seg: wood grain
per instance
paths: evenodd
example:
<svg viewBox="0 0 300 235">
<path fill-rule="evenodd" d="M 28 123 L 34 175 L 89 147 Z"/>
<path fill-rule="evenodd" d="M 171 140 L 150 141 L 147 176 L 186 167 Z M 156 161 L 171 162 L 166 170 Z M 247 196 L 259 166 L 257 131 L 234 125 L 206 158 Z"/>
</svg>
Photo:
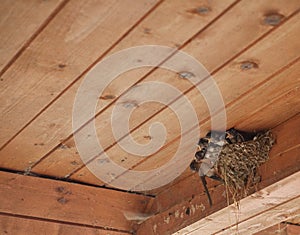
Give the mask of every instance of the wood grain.
<svg viewBox="0 0 300 235">
<path fill-rule="evenodd" d="M 99 188 L 90 187 L 76 184 L 52 180 L 3 172 L 0 172 L 0 196 L 1 198 L 0 211 L 5 213 L 36 217 L 38 218 L 82 224 L 101 227 L 118 229 L 120 230 L 131 231 L 132 227 L 132 221 L 126 219 L 126 213 L 143 213 L 152 198 L 140 195 L 130 194 L 122 192 Z"/>
<path fill-rule="evenodd" d="M 278 69 L 289 64 L 297 59 L 298 55 L 296 52 L 300 47 L 299 43 L 295 40 L 298 36 L 300 24 L 297 24 L 299 16 L 298 14 L 283 25 L 271 34 L 252 47 L 233 61 L 226 67 L 213 76 L 214 77 L 222 94 L 225 104 L 227 105 L 237 100 L 254 89 L 254 88 L 261 84 L 270 76 L 277 73 Z M 167 109 L 158 114 L 151 120 L 136 131 L 131 133 L 132 136 L 138 136 L 137 139 L 142 139 L 148 131 L 149 123 L 155 122 L 167 123 L 172 126 L 172 113 Z M 189 98 L 198 114 L 200 123 L 203 122 L 203 117 L 209 117 L 201 107 L 205 107 L 205 100 L 195 94 L 199 91 L 193 90 L 185 95 Z M 150 161 L 149 165 L 153 165 L 153 162 L 159 163 L 157 162 L 164 160 L 164 156 L 169 156 L 176 147 L 170 145 L 168 146 L 169 152 L 161 151 L 141 163 L 145 164 Z M 241 61 L 249 60 L 249 57 L 259 62 L 259 68 L 248 71 L 241 71 L 239 66 L 240 66 Z M 184 133 L 176 132 L 175 126 L 170 130 L 173 138 L 167 139 L 166 144 L 176 138 Z M 120 156 L 124 155 L 124 151 L 120 152 L 114 151 L 113 147 L 106 152 L 110 156 Z M 151 177 L 151 181 L 155 182 L 159 181 L 158 177 L 163 177 L 160 175 L 155 177 Z M 186 153 L 191 155 L 195 150 L 193 149 L 186 149 Z M 287 53 L 282 55 L 279 51 L 284 49 Z M 286 45 L 286 41 L 295 42 L 288 45 Z M 123 179 L 127 178 L 126 174 L 122 175 Z M 143 168 L 139 166 L 138 170 L 143 170 Z M 133 164 L 137 165 L 139 159 Z M 278 50 L 273 50 L 270 48 L 277 48 Z M 133 182 L 138 184 L 135 178 Z M 228 80 L 231 80 L 230 84 L 228 84 Z M 289 116 L 285 116 L 286 120 Z M 168 172 L 164 172 L 166 175 Z"/>
<path fill-rule="evenodd" d="M 139 1 L 134 4 L 129 1 L 90 1 L 86 2 L 74 1 L 70 1 L 56 16 L 36 38 L 31 45 L 3 75 L 3 81 L 0 90 L 0 97 L 2 101 L 0 106 L 1 116 L 1 133 L 6 133 L 0 135 L 0 142 L 1 146 L 6 143 L 37 116 L 57 99 L 98 59 L 111 47 L 119 41 L 157 2 L 156 0 L 146 1 Z M 51 120 L 45 128 L 48 130 L 52 128 L 59 128 L 60 126 L 55 120 Z M 56 115 L 66 110 L 66 108 L 60 106 L 56 111 Z"/>
<path fill-rule="evenodd" d="M 236 230 L 236 207 L 232 205 L 225 208 L 214 213 L 211 211 L 216 211 L 218 207 L 207 209 L 206 204 L 199 202 L 197 196 L 189 202 L 185 202 L 177 205 L 164 213 L 159 214 L 142 224 L 137 233 L 138 234 L 171 234 L 180 228 L 184 228 L 174 234 L 199 234 L 200 231 L 206 234 L 222 233 L 223 234 L 233 234 Z M 245 198 L 240 201 L 239 218 L 239 231 L 244 235 L 248 227 L 252 232 L 256 232 L 262 229 L 273 225 L 295 216 L 299 213 L 299 191 L 295 190 L 295 186 L 299 183 L 298 178 L 300 172 L 298 172 L 261 190 Z M 187 226 L 193 218 L 197 222 L 191 225 Z M 190 208 L 190 213 L 185 213 L 187 208 Z M 213 196 L 217 199 L 221 194 Z M 261 223 L 261 226 L 257 226 L 256 223 Z"/>
<path fill-rule="evenodd" d="M 83 225 L 75 225 L 62 223 L 57 221 L 53 221 L 41 220 L 37 219 L 23 218 L 7 215 L 0 215 L 0 234 L 17 235 L 31 234 L 33 235 L 37 234 L 44 235 L 64 235 L 69 234 L 76 235 L 80 235 L 84 234 L 89 235 L 124 235 L 129 233 L 106 230 L 98 228 L 87 227 Z"/>
<path fill-rule="evenodd" d="M 52 17 L 58 7 L 65 1 L 61 0 L 56 0 L 46 1 L 30 0 L 25 2 L 23 1 L 18 1 L 2 0 L 0 7 L 0 55 L 1 53 L 0 62 L 0 74 L 2 74 L 2 69 L 7 68 L 14 58 L 15 60 L 17 55 L 23 47 L 30 43 L 36 33 L 43 28 Z M 1 78 L 1 82 L 3 82 L 5 78 Z"/>
<path fill-rule="evenodd" d="M 253 11 L 258 13 L 253 20 L 253 14 L 248 11 L 243 4 L 239 4 L 234 7 L 226 14 L 222 16 L 221 20 L 217 21 L 185 47 L 183 49 L 205 63 L 204 64 L 208 69 L 213 71 L 225 61 L 229 59 L 241 50 L 245 48 L 252 42 L 271 29 L 269 26 L 261 25 L 261 20 L 270 5 L 279 3 L 271 2 L 268 3 L 264 2 L 260 4 L 250 4 L 249 7 L 254 8 Z M 69 160 L 62 156 L 73 156 L 72 161 L 80 162 L 79 158 L 76 154 L 76 150 L 72 146 L 64 150 L 57 149 L 46 159 L 33 170 L 45 174 L 55 174 L 54 168 L 51 168 L 51 163 L 57 159 L 57 164 L 70 165 Z M 99 137 L 103 146 L 110 146 L 114 140 L 110 128 L 103 124 L 109 122 L 111 109 L 101 114 L 97 119 L 99 122 L 98 129 Z M 151 81 L 159 79 L 175 86 L 179 89 L 183 90 L 189 87 L 188 81 L 179 80 L 176 74 L 160 70 L 152 76 L 146 79 L 146 81 Z M 137 110 L 135 116 L 133 113 L 132 121 L 129 125 L 133 128 L 152 114 L 159 110 L 157 106 L 151 104 L 146 106 L 141 105 Z M 101 183 L 85 169 L 82 169 L 78 176 L 74 175 L 74 179 L 78 180 L 96 183 Z M 218 50 L 216 45 L 222 44 L 223 37 L 236 43 L 228 44 L 229 49 L 216 58 L 215 53 L 209 53 L 212 51 Z M 116 156 L 114 160 L 118 162 L 127 157 L 126 153 L 118 151 L 118 146 L 110 156 Z M 149 135 L 147 127 L 150 125 L 146 125 L 138 135 L 142 137 L 137 139 L 141 142 L 145 141 L 144 137 Z M 286 15 L 290 15 L 295 10 L 295 6 L 290 5 L 287 9 L 282 9 Z M 238 20 L 240 21 L 233 20 L 232 15 L 242 15 L 245 17 Z M 169 130 L 173 134 L 178 132 L 174 124 L 173 129 Z M 60 176 L 68 175 L 71 172 L 62 171 Z M 199 94 L 196 94 L 195 100 L 199 98 Z M 215 36 L 217 31 L 220 37 Z M 123 164 L 127 164 L 127 161 L 123 161 Z M 66 170 L 72 166 L 66 166 Z M 241 38 L 240 34 L 245 35 Z M 278 7 L 275 4 L 274 8 Z M 125 156 L 120 158 L 118 156 Z M 208 56 L 209 60 L 206 60 Z"/>
<path fill-rule="evenodd" d="M 298 235 L 300 232 L 300 226 L 298 225 L 290 224 L 286 222 L 284 222 L 277 225 L 272 226 L 264 230 L 260 231 L 254 234 L 257 235 L 271 235 L 275 234 L 282 235 Z"/>
<path fill-rule="evenodd" d="M 291 218 L 300 213 L 299 202 L 300 204 L 300 198 L 298 197 L 292 200 L 274 207 L 265 211 L 260 212 L 254 217 L 240 223 L 239 224 L 238 228 L 233 227 L 232 229 L 226 229 L 222 232 L 218 232 L 215 234 L 232 234 L 236 232 L 240 234 L 252 234 L 265 228 L 271 225 L 271 226 L 277 223 L 282 222 L 287 219 Z M 203 231 L 206 233 L 212 233 L 212 231 L 217 231 L 213 228 L 217 220 L 219 223 L 222 219 L 217 217 L 215 221 L 212 221 L 211 225 L 212 229 L 207 226 L 208 229 L 202 228 L 198 230 L 191 232 L 186 232 L 188 233 L 182 232 L 177 234 L 189 234 L 194 235 L 198 234 Z M 244 203 L 246 199 L 241 202 L 241 206 L 247 207 L 249 209 L 257 204 L 253 204 L 249 207 L 245 206 L 246 203 Z M 224 219 L 228 217 L 229 210 L 227 210 L 227 215 L 222 217 Z M 243 212 L 241 212 L 240 219 L 244 218 Z M 262 207 L 261 210 L 265 210 Z"/>
<path fill-rule="evenodd" d="M 15 152 L 24 159 L 25 155 L 29 157 L 29 161 L 34 162 L 56 149 L 41 165 L 37 166 L 34 171 L 43 174 L 56 175 L 62 177 L 69 173 L 70 168 L 76 169 L 79 166 L 70 164 L 70 162 L 81 164 L 77 151 L 74 145 L 74 141 L 69 139 L 63 142 L 63 145 L 69 147 L 62 149 L 58 146 L 63 139 L 68 137 L 72 133 L 71 118 L 74 97 L 78 87 L 75 83 L 74 87 L 70 88 L 57 102 L 45 112 L 6 147 L 3 152 L 9 151 L 11 154 L 19 144 L 23 146 L 26 144 L 27 154 L 30 150 L 30 155 L 20 152 Z M 136 45 L 140 42 L 142 44 L 161 44 L 174 47 L 174 44 L 182 45 L 199 31 L 200 31 L 234 1 L 225 2 L 215 1 L 210 2 L 212 11 L 205 16 L 190 13 L 189 10 L 203 5 L 207 3 L 206 1 L 166 1 L 156 8 L 156 10 L 146 18 L 130 33 L 119 43 L 113 51 L 122 49 Z M 145 75 L 149 68 L 145 68 L 128 72 L 115 80 L 105 91 L 103 96 L 117 97 L 125 90 L 131 86 Z M 105 99 L 101 98 L 98 108 L 101 110 L 111 103 L 112 99 Z M 108 136 L 111 130 L 105 135 L 99 137 L 105 141 L 104 145 L 107 146 L 115 141 Z M 98 120 L 105 122 L 110 121 L 110 112 L 104 112 L 108 115 L 101 114 Z M 103 134 L 107 131 L 103 129 L 103 123 L 100 124 L 98 132 Z M 25 162 L 19 162 L 23 169 L 31 165 Z M 151 28 L 154 32 L 145 34 L 145 28 Z M 52 168 L 56 164 L 64 166 L 57 170 Z M 189 82 L 176 79 L 177 83 L 187 84 Z M 47 137 L 43 138 L 42 132 L 47 128 Z M 38 143 L 42 142 L 44 144 L 32 147 L 33 142 Z M 50 122 L 57 124 L 53 128 L 49 129 Z M 174 16 L 177 20 L 176 27 L 174 27 Z M 157 25 L 158 16 L 162 24 Z M 17 163 L 10 167 L 17 167 Z M 21 141 L 30 138 L 30 141 Z M 60 111 L 63 106 L 64 112 Z M 36 126 L 43 127 L 39 129 Z"/>
<path fill-rule="evenodd" d="M 288 235 L 287 232 L 287 224 L 283 223 L 279 223 L 279 224 L 271 226 L 271 227 L 265 229 L 255 233 L 254 235 L 271 235 L 275 234 L 282 235 Z"/>
</svg>

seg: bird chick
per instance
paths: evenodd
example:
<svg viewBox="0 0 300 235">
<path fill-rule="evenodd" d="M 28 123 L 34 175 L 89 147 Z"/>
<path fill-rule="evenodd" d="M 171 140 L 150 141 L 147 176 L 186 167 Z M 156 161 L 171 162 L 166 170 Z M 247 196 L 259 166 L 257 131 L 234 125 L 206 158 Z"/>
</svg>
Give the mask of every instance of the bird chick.
<svg viewBox="0 0 300 235">
<path fill-rule="evenodd" d="M 248 174 L 249 170 L 248 168 L 241 172 L 237 171 L 240 167 L 239 165 L 243 166 L 248 165 L 244 162 L 251 162 L 248 167 L 252 169 L 252 173 L 256 171 L 257 166 L 266 161 L 267 157 L 272 145 L 274 144 L 274 140 L 270 132 L 250 133 L 241 131 L 231 128 L 224 133 L 215 131 L 207 133 L 205 137 L 200 139 L 198 143 L 198 150 L 195 154 L 195 158 L 190 165 L 191 170 L 198 172 L 209 200 L 210 204 L 212 203 L 206 183 L 205 176 L 224 183 L 224 177 L 228 182 L 228 177 L 230 184 L 236 187 L 245 185 L 249 180 L 250 175 Z M 234 175 L 238 179 L 230 180 Z"/>
</svg>

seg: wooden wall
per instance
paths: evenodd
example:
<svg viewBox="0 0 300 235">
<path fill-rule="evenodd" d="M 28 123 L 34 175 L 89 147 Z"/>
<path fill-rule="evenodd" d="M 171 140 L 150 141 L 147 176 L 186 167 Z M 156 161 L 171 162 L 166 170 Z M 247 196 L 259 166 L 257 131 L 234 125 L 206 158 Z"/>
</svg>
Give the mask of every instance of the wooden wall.
<svg viewBox="0 0 300 235">
<path fill-rule="evenodd" d="M 73 133 L 84 133 L 84 125 L 78 130 L 72 130 L 72 112 L 74 100 L 77 90 L 89 70 L 104 58 L 123 49 L 141 45 L 162 45 L 179 49 L 191 55 L 201 62 L 213 77 L 223 97 L 227 116 L 227 128 L 234 127 L 245 130 L 255 130 L 284 127 L 287 120 L 295 120 L 300 110 L 299 94 L 300 80 L 299 58 L 300 38 L 299 0 L 268 0 L 260 1 L 238 0 L 184 0 L 116 0 L 112 1 L 94 0 L 83 1 L 75 0 L 39 0 L 17 1 L 2 0 L 0 7 L 0 167 L 4 178 L 12 172 L 90 185 L 93 189 L 101 187 L 114 194 L 115 190 L 111 186 L 95 177 L 82 162 L 75 145 Z M 174 97 L 170 103 L 176 104 L 186 97 L 195 108 L 201 130 L 199 137 L 205 135 L 211 126 L 209 111 L 205 100 L 194 85 L 187 79 L 182 79 L 179 74 L 164 69 L 144 67 L 122 74 L 110 84 L 99 98 L 95 119 L 98 138 L 108 155 L 116 162 L 127 169 L 148 170 L 165 164 L 174 154 L 183 135 L 176 114 L 166 106 L 152 102 L 142 104 L 140 100 L 131 100 L 127 106 L 136 106 L 129 123 L 131 136 L 139 143 L 145 143 L 156 137 L 149 134 L 149 126 L 155 122 L 162 122 L 167 130 L 166 141 L 159 150 L 145 159 L 124 151 L 118 144 L 121 139 L 115 139 L 109 124 L 113 110 L 119 98 L 132 88 L 148 81 L 165 82 L 182 92 L 180 97 Z M 163 198 L 169 193 L 172 199 L 160 199 L 160 204 L 154 203 L 157 211 L 163 212 L 201 190 L 195 189 L 184 195 L 176 193 L 180 187 L 193 182 L 198 184 L 198 179 L 187 169 L 184 173 L 168 185 L 142 193 Z M 32 219 L 25 216 L 11 216 L 19 213 L 3 211 L 1 222 L 4 228 L 33 229 L 38 229 L 45 226 L 54 231 L 73 231 L 69 224 L 33 219 L 37 222 L 32 226 Z M 282 158 L 275 161 L 292 156 L 299 156 L 299 138 L 294 138 L 289 150 L 275 149 Z M 129 224 L 121 228 L 111 224 L 114 234 L 131 232 Z M 299 121 L 294 121 L 288 132 L 293 136 L 293 131 L 298 130 Z M 137 184 L 158 180 L 159 176 L 151 179 L 138 179 Z M 280 141 L 292 139 L 280 130 Z M 82 231 L 93 234 L 96 230 L 91 227 L 84 227 Z M 284 167 L 274 163 L 280 176 Z M 103 156 L 99 153 L 91 160 L 91 164 Z M 135 197 L 135 192 L 121 192 L 128 196 Z M 275 173 L 270 179 L 274 182 L 279 179 Z M 190 149 L 186 149 L 187 154 L 186 158 L 191 158 Z M 9 203 L 9 194 L 3 196 Z M 35 218 L 45 218 L 36 213 Z M 126 173 L 117 177 L 126 177 Z"/>
</svg>

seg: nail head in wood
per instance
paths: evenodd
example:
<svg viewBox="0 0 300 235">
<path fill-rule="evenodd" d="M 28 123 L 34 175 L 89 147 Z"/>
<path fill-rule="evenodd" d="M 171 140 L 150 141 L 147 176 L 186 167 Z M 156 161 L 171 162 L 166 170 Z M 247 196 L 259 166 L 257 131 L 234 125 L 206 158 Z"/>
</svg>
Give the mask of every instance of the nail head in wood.
<svg viewBox="0 0 300 235">
<path fill-rule="evenodd" d="M 209 13 L 211 10 L 209 7 L 205 6 L 200 6 L 202 7 L 198 7 L 196 10 L 197 13 L 201 15 L 205 15 Z"/>
<path fill-rule="evenodd" d="M 246 61 L 242 62 L 240 66 L 241 70 L 246 71 L 244 70 L 248 70 L 258 68 L 258 64 L 252 61 Z"/>
<path fill-rule="evenodd" d="M 280 24 L 284 18 L 284 16 L 280 14 L 276 13 L 271 13 L 273 14 L 269 14 L 265 16 L 264 20 L 264 24 L 272 26 L 276 26 Z"/>
<path fill-rule="evenodd" d="M 186 71 L 181 71 L 183 72 L 179 72 L 179 77 L 183 79 L 190 79 L 195 76 L 193 73 Z"/>
</svg>

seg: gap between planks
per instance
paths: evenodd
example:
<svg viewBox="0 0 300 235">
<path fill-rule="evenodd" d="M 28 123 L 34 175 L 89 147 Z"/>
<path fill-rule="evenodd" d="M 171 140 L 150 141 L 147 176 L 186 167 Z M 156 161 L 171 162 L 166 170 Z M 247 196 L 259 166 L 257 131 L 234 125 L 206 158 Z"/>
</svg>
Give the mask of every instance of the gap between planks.
<svg viewBox="0 0 300 235">
<path fill-rule="evenodd" d="M 14 139 L 36 119 L 61 97 L 64 93 L 68 90 L 77 82 L 94 66 L 100 61 L 126 37 L 131 31 L 160 5 L 164 0 L 159 0 L 161 1 L 158 1 L 156 5 L 155 5 L 132 26 L 117 40 L 95 61 L 91 64 L 80 74 L 67 86 L 52 100 L 44 107 L 28 122 L 18 131 L 6 142 L 0 147 L 0 151 L 3 149 Z M 53 18 L 47 22 L 47 24 L 43 29 L 49 24 L 54 17 Z M 37 33 L 33 39 L 35 39 L 42 30 Z M 66 138 L 67 139 L 68 139 L 72 137 L 73 133 Z M 60 10 L 67 4 L 65 4 L 58 10 Z M 19 56 L 23 53 L 21 53 L 17 55 Z M 8 68 L 1 74 L 2 75 Z M 57 15 L 58 11 L 54 16 Z M 14 60 L 10 65 L 13 64 Z M 105 107 L 104 109 L 108 108 L 109 107 Z M 30 43 L 33 41 L 31 39 Z M 70 0 L 66 0 L 67 2 Z M 26 48 L 24 48 L 23 52 Z"/>
<path fill-rule="evenodd" d="M 89 120 L 86 121 L 80 128 L 76 130 L 63 140 L 47 153 L 38 161 L 31 167 L 31 169 L 38 165 L 39 163 L 45 159 L 59 147 L 62 143 L 67 141 L 71 139 L 75 133 L 79 131 L 90 122 L 95 118 L 101 115 L 105 111 L 109 108 L 116 103 L 120 96 L 125 95 L 132 87 L 127 88 L 122 94 L 111 102 L 98 112 L 97 112 L 95 116 Z M 181 45 L 177 48 L 180 50 L 186 46 L 191 41 L 204 31 L 212 24 L 225 14 L 229 10 L 241 0 L 238 0 L 232 4 L 217 16 L 210 22 L 204 27 Z M 127 32 L 125 36 L 116 43 L 113 47 L 109 48 L 105 54 L 94 63 L 83 73 L 78 77 L 74 83 L 78 80 L 95 65 L 115 47 L 122 39 L 131 32 Z M 144 80 L 150 75 L 156 71 L 158 67 L 154 67 L 140 79 L 131 86 L 137 85 Z M 36 116 L 19 132 L 4 145 L 0 150 L 4 148 L 8 144 L 19 134 L 32 122 L 43 112 L 47 109 L 46 108 Z M 148 121 L 154 116 L 158 113 L 164 110 L 164 108 L 152 115 L 140 124 L 134 130 L 138 129 L 138 127 Z M 175 52 L 165 58 L 160 64 L 156 65 L 159 66 L 165 62 L 175 54 L 177 53 Z M 139 24 L 146 17 L 145 15 L 131 30 Z M 151 10 L 147 16 L 158 7 L 159 3 L 154 9 Z M 113 147 L 119 140 L 113 144 L 109 147 Z M 70 176 L 76 172 L 72 172 L 69 176 Z M 47 108 L 53 103 L 52 101 Z M 71 87 L 70 85 L 65 91 Z M 189 90 L 193 89 L 192 86 Z M 178 100 L 181 97 L 177 97 Z M 122 137 L 125 138 L 126 136 Z M 220 69 L 222 68 L 217 68 Z M 70 177 L 65 177 L 68 178 Z"/>
<path fill-rule="evenodd" d="M 141 192 L 137 192 L 124 190 L 116 188 L 106 186 L 102 186 L 88 183 L 75 180 L 71 179 L 61 178 L 54 177 L 46 175 L 28 172 L 29 173 L 25 173 L 21 171 L 18 171 L 10 169 L 2 168 L 0 166 L 0 172 L 14 173 L 15 174 L 41 178 L 45 179 L 54 180 L 58 182 L 64 182 L 81 185 L 97 188 L 105 189 L 115 191 L 131 194 L 140 195 L 152 198 L 153 198 L 157 197 L 154 195 Z"/>
<path fill-rule="evenodd" d="M 23 45 L 12 57 L 6 64 L 2 69 L 0 72 L 0 78 L 9 68 L 21 55 L 30 45 L 35 39 L 47 26 L 51 21 L 64 7 L 69 1 L 70 0 L 62 0 L 60 4 L 57 6 L 37 29 L 23 44 Z"/>
</svg>

